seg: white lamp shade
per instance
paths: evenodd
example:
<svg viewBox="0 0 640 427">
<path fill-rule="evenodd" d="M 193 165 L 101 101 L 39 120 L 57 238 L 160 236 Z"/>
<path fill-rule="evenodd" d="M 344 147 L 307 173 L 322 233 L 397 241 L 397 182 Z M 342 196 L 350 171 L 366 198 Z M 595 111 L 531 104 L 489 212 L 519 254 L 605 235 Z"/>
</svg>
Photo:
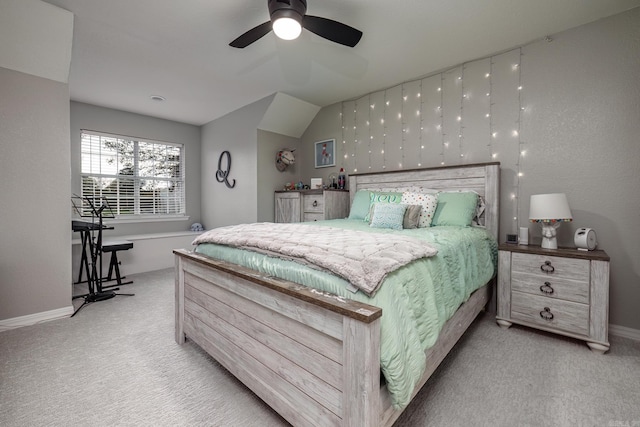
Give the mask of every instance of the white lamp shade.
<svg viewBox="0 0 640 427">
<path fill-rule="evenodd" d="M 532 222 L 541 222 L 546 223 L 565 222 L 572 221 L 572 215 L 565 193 L 555 193 L 553 194 L 547 194 L 531 195 L 530 202 L 530 212 L 529 217 Z"/>
</svg>

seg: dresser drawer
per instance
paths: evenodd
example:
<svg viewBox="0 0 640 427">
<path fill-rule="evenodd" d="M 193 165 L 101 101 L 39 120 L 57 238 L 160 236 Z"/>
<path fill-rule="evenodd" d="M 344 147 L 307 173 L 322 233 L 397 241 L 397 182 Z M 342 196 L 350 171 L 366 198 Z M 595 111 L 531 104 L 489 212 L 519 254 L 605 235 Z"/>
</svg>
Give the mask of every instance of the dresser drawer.
<svg viewBox="0 0 640 427">
<path fill-rule="evenodd" d="M 521 292 L 513 291 L 511 297 L 511 318 L 520 321 L 545 327 L 587 336 L 589 335 L 589 307 L 588 305 L 541 296 L 533 295 Z"/>
<path fill-rule="evenodd" d="M 309 212 L 324 213 L 324 198 L 322 194 L 314 195 L 304 195 L 303 200 L 303 212 Z"/>
<path fill-rule="evenodd" d="M 322 213 L 313 213 L 305 212 L 303 215 L 303 222 L 307 222 L 318 221 L 324 220 L 324 214 Z"/>
<path fill-rule="evenodd" d="M 513 271 L 512 274 L 511 290 L 523 292 L 535 295 L 572 301 L 585 304 L 589 304 L 589 293 L 590 287 L 588 281 L 583 281 L 571 280 L 550 274 L 531 274 L 519 271 Z"/>
<path fill-rule="evenodd" d="M 512 253 L 512 272 L 519 272 L 537 275 L 547 278 L 559 278 L 582 282 L 589 282 L 589 261 L 584 259 L 563 258 L 559 257 L 534 254 Z"/>
</svg>

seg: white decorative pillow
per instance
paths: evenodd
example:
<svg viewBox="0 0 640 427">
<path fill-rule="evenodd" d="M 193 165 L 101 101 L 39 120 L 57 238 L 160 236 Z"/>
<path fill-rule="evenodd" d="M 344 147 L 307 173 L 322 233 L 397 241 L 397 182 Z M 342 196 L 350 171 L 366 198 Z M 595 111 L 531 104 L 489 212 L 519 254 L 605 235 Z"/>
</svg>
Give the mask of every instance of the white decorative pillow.
<svg viewBox="0 0 640 427">
<path fill-rule="evenodd" d="M 373 205 L 373 209 L 370 226 L 376 228 L 387 228 L 391 229 L 402 230 L 404 217 L 407 206 L 402 204 L 390 203 L 377 203 Z"/>
<path fill-rule="evenodd" d="M 437 194 L 420 193 L 412 192 L 406 192 L 402 194 L 401 204 L 418 205 L 422 206 L 418 227 L 419 228 L 423 228 L 430 227 L 437 206 L 438 198 Z"/>
</svg>

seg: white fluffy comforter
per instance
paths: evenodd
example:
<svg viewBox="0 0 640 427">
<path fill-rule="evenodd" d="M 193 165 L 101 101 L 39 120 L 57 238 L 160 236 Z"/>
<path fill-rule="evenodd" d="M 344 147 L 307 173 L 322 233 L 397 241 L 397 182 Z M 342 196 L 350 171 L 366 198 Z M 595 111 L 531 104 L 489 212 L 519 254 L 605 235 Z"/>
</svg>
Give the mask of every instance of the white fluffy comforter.
<svg viewBox="0 0 640 427">
<path fill-rule="evenodd" d="M 404 235 L 384 233 L 372 233 L 305 224 L 255 223 L 216 228 L 205 233 L 194 240 L 193 244 L 212 243 L 261 252 L 313 266 L 317 268 L 325 269 L 345 279 L 368 295 L 373 296 L 387 274 L 416 259 L 437 255 L 437 250 L 426 242 Z"/>
</svg>

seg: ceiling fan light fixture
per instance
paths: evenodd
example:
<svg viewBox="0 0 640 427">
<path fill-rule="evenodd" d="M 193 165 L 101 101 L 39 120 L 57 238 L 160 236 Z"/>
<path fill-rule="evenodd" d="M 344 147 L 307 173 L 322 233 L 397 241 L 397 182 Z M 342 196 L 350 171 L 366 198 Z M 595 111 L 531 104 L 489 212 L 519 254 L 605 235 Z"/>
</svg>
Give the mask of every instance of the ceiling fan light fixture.
<svg viewBox="0 0 640 427">
<path fill-rule="evenodd" d="M 272 18 L 274 34 L 284 40 L 294 40 L 301 34 L 302 28 L 301 21 L 302 17 L 294 11 L 290 10 L 279 10 L 274 12 Z"/>
</svg>

